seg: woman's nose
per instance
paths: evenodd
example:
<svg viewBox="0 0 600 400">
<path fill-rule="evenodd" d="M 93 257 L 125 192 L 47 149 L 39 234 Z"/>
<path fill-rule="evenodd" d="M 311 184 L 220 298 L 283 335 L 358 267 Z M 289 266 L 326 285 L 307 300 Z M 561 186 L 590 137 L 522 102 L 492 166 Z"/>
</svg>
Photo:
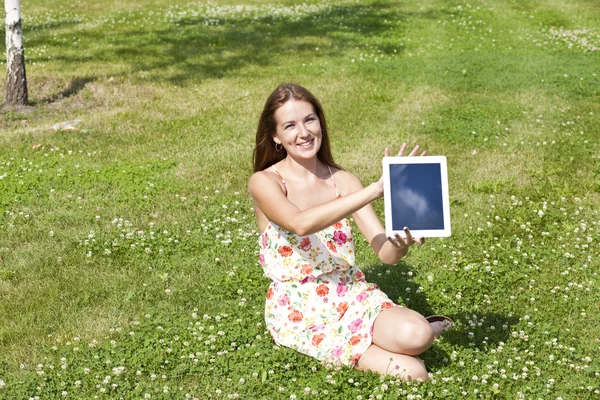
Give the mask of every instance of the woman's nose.
<svg viewBox="0 0 600 400">
<path fill-rule="evenodd" d="M 301 136 L 306 136 L 310 134 L 310 132 L 307 126 L 303 124 L 299 126 L 302 128 L 300 128 L 301 132 Z"/>
</svg>

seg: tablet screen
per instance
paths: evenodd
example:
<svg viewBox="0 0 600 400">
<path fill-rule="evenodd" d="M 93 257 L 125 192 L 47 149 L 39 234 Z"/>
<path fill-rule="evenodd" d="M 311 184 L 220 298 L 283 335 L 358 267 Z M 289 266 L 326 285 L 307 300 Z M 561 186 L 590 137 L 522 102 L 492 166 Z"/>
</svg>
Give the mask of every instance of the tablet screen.
<svg viewBox="0 0 600 400">
<path fill-rule="evenodd" d="M 429 164 L 418 164 L 390 165 L 390 194 L 392 198 L 392 230 L 402 230 L 405 226 L 412 230 L 444 229 L 440 165 L 436 163 Z"/>
<path fill-rule="evenodd" d="M 446 158 L 439 157 L 392 157 L 384 159 L 384 194 L 386 218 L 386 232 L 389 236 L 395 232 L 403 233 L 403 227 L 408 227 L 414 237 L 442 237 L 450 235 L 449 201 L 447 187 Z"/>
</svg>

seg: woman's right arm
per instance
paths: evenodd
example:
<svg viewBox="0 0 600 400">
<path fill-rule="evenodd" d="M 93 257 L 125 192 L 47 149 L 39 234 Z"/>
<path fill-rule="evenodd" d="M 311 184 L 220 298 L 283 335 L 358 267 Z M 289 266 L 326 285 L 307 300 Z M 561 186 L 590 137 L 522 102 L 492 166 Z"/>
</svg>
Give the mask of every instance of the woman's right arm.
<svg viewBox="0 0 600 400">
<path fill-rule="evenodd" d="M 260 171 L 253 174 L 249 181 L 249 191 L 256 205 L 265 215 L 268 219 L 286 230 L 301 236 L 308 235 L 319 231 L 331 225 L 352 214 L 366 205 L 383 196 L 383 183 L 381 179 L 355 192 L 325 203 L 320 204 L 305 210 L 301 210 L 288 200 L 276 179 L 267 172 Z"/>
</svg>

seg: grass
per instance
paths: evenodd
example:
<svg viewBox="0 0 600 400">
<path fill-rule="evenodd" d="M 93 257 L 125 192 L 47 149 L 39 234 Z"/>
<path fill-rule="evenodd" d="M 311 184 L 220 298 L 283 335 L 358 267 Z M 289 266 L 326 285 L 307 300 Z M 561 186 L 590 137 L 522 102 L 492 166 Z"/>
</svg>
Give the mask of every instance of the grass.
<svg viewBox="0 0 600 400">
<path fill-rule="evenodd" d="M 599 397 L 600 304 L 598 269 L 600 230 L 597 206 L 600 199 L 599 85 L 600 9 L 594 1 L 553 2 L 432 0 L 421 2 L 370 1 L 274 2 L 258 0 L 187 3 L 158 0 L 128 3 L 80 1 L 65 3 L 31 0 L 21 6 L 31 108 L 2 108 L 0 122 L 0 398 L 326 398 L 480 398 L 584 399 Z M 357 240 L 357 264 L 393 299 L 424 314 L 442 313 L 452 316 L 459 326 L 423 355 L 433 377 L 426 383 L 405 383 L 349 369 L 328 370 L 311 359 L 275 345 L 263 326 L 263 309 L 267 283 L 258 264 L 255 221 L 247 191 L 255 125 L 267 95 L 280 81 L 303 83 L 322 100 L 328 115 L 335 159 L 367 183 L 379 177 L 382 148 L 407 141 L 448 157 L 453 235 L 446 240 L 432 239 L 395 266 L 381 265 L 363 240 Z M 76 131 L 53 131 L 54 123 L 81 119 Z"/>
</svg>

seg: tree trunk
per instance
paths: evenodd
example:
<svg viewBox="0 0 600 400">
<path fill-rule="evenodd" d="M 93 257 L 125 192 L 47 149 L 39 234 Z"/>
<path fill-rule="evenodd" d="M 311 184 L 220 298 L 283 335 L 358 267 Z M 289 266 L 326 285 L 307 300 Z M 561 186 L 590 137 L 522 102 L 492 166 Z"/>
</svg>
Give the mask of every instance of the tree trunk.
<svg viewBox="0 0 600 400">
<path fill-rule="evenodd" d="M 6 100 L 7 104 L 13 104 L 26 105 L 28 101 L 27 83 L 26 79 L 24 51 L 22 41 L 22 32 L 19 0 L 5 0 L 6 24 L 7 77 L 6 90 Z"/>
</svg>

